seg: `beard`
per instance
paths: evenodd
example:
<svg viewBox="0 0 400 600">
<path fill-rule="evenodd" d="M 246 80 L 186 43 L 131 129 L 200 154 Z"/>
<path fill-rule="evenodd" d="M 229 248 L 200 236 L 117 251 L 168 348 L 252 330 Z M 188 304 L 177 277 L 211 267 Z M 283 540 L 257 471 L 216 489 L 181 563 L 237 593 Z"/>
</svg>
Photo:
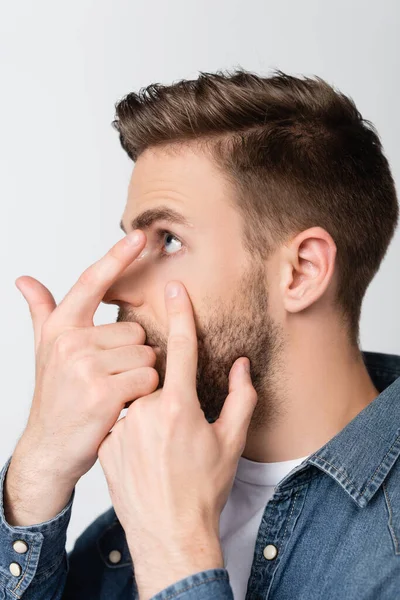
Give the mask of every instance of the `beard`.
<svg viewBox="0 0 400 600">
<path fill-rule="evenodd" d="M 208 422 L 213 423 L 219 416 L 229 391 L 229 372 L 234 362 L 240 357 L 249 357 L 252 384 L 258 395 L 258 399 L 249 428 L 252 433 L 276 421 L 279 413 L 277 392 L 280 358 L 284 346 L 281 326 L 274 322 L 268 312 L 267 284 L 264 266 L 253 264 L 242 278 L 232 301 L 228 302 L 222 298 L 212 304 L 203 298 L 201 314 L 193 307 L 198 344 L 198 360 L 196 381 L 197 393 L 200 405 Z M 165 380 L 167 349 L 167 338 L 160 335 L 150 324 L 135 316 L 132 310 L 121 307 L 116 321 L 137 321 L 147 333 L 146 344 L 159 346 L 154 367 L 159 376 L 159 383 L 156 389 L 162 389 Z"/>
</svg>

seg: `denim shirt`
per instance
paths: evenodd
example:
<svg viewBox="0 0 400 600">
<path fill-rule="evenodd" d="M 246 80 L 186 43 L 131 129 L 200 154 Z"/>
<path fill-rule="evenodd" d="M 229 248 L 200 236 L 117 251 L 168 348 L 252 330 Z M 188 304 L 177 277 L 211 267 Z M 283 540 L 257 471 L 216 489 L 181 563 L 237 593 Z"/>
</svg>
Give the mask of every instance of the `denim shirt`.
<svg viewBox="0 0 400 600">
<path fill-rule="evenodd" d="M 288 473 L 276 486 L 274 495 L 266 505 L 258 530 L 245 600 L 400 600 L 400 401 L 400 356 L 363 351 L 364 362 L 380 395 L 371 402 L 328 442 Z M 27 600 L 130 600 L 139 598 L 132 561 L 123 529 L 112 507 L 93 521 L 79 537 L 70 553 L 65 550 L 66 534 L 75 493 L 75 489 L 66 507 L 53 519 L 35 526 L 13 527 L 5 521 L 3 506 L 3 483 L 11 456 L 0 473 L 0 600 L 20 598 Z M 154 595 L 151 600 L 234 600 L 228 572 L 225 568 L 214 568 L 191 574 Z M 274 552 L 263 551 L 269 546 Z"/>
</svg>

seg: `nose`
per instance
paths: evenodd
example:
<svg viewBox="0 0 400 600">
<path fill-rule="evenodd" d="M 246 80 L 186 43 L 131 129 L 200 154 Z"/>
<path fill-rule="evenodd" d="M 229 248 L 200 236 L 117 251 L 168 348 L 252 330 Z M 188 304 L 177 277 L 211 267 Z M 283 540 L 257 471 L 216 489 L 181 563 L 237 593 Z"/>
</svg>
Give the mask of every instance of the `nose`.
<svg viewBox="0 0 400 600">
<path fill-rule="evenodd" d="M 105 304 L 109 304 L 110 305 L 114 304 L 116 305 L 120 305 L 122 304 L 121 301 L 120 301 L 116 299 L 112 299 L 108 292 L 107 292 L 105 296 L 103 298 L 101 302 Z"/>
<path fill-rule="evenodd" d="M 147 256 L 146 247 L 139 257 L 133 261 L 113 283 L 109 288 L 101 301 L 106 304 L 121 304 L 126 303 L 135 306 L 140 306 L 143 302 L 143 291 L 146 281 L 149 277 L 147 258 L 142 262 L 143 255 Z"/>
<path fill-rule="evenodd" d="M 138 283 L 128 279 L 122 280 L 122 279 L 112 284 L 103 297 L 101 302 L 105 304 L 114 304 L 122 307 L 125 305 L 129 305 L 133 307 L 139 307 L 143 302 L 143 295 L 139 288 Z"/>
</svg>

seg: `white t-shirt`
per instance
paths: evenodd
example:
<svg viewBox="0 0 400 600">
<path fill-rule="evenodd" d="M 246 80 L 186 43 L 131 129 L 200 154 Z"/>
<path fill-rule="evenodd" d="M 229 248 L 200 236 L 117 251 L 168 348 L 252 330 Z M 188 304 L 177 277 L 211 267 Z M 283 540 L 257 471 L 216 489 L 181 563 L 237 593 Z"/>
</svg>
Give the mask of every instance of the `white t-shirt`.
<svg viewBox="0 0 400 600">
<path fill-rule="evenodd" d="M 239 461 L 232 489 L 220 517 L 220 537 L 225 567 L 229 573 L 230 583 L 233 590 L 234 600 L 244 600 L 254 554 L 255 544 L 259 528 L 266 504 L 274 494 L 275 486 L 293 469 L 307 458 L 305 457 L 281 462 L 263 463 L 252 461 L 241 456 Z"/>
</svg>

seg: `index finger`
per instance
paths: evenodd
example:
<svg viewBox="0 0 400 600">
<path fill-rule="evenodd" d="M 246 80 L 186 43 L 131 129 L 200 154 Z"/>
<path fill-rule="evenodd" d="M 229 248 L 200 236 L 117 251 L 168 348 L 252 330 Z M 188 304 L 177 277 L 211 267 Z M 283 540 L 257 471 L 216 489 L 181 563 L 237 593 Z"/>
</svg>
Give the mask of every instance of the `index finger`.
<svg viewBox="0 0 400 600">
<path fill-rule="evenodd" d="M 182 397 L 190 396 L 193 391 L 197 394 L 196 382 L 198 357 L 198 344 L 192 303 L 184 285 L 174 280 L 173 287 L 177 286 L 178 294 L 174 297 L 169 297 L 167 292 L 172 282 L 167 285 L 165 291 L 165 296 L 168 316 L 169 330 L 165 379 L 163 388 Z"/>
<path fill-rule="evenodd" d="M 112 284 L 140 253 L 146 240 L 144 233 L 139 230 L 135 230 L 122 238 L 101 258 L 86 269 L 50 316 L 51 328 L 65 328 L 65 326 L 88 326 L 93 325 L 93 317 L 101 301 Z M 135 245 L 135 237 L 138 233 L 137 243 Z"/>
</svg>

